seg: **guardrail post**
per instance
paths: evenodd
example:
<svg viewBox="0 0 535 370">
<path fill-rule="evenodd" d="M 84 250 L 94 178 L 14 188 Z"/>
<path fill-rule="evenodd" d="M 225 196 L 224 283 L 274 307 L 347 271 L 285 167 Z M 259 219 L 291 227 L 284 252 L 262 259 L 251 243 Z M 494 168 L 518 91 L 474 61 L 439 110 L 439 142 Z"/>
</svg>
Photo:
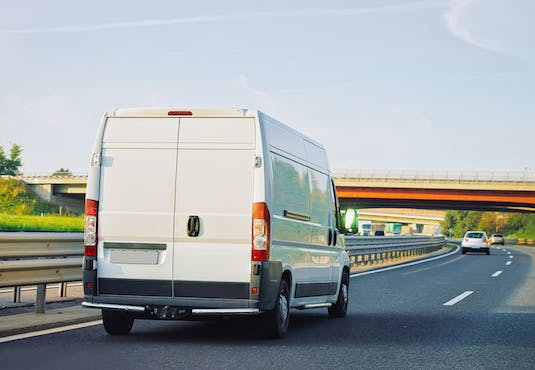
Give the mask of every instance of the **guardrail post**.
<svg viewBox="0 0 535 370">
<path fill-rule="evenodd" d="M 58 296 L 61 297 L 67 297 L 67 283 L 65 282 L 61 282 L 63 283 L 59 283 L 58 288 Z"/>
<path fill-rule="evenodd" d="M 35 313 L 43 313 L 45 312 L 46 292 L 46 284 L 38 284 L 37 287 L 36 299 L 35 308 Z"/>
<path fill-rule="evenodd" d="M 20 303 L 21 301 L 21 288 L 20 286 L 16 286 L 14 287 L 13 288 L 13 300 L 12 298 L 13 303 Z"/>
</svg>

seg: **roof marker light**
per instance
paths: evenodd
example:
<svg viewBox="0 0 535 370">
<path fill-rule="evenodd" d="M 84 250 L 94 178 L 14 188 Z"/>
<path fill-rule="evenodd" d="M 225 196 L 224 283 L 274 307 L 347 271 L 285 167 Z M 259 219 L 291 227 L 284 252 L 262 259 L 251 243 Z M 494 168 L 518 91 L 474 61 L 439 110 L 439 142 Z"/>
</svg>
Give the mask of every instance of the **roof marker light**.
<svg viewBox="0 0 535 370">
<path fill-rule="evenodd" d="M 168 114 L 170 116 L 191 116 L 192 114 L 192 112 L 190 111 L 169 111 Z"/>
</svg>

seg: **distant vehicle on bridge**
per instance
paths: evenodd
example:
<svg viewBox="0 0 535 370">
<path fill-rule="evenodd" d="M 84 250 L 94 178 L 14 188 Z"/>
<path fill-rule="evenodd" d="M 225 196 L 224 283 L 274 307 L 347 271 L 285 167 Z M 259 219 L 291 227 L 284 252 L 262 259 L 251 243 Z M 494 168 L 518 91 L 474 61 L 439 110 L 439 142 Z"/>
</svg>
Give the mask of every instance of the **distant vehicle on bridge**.
<svg viewBox="0 0 535 370">
<path fill-rule="evenodd" d="M 324 147 L 261 112 L 244 110 L 125 109 L 105 115 L 99 129 L 91 160 L 87 186 L 83 283 L 85 296 L 84 307 L 101 308 L 105 330 L 110 334 L 128 334 L 135 319 L 188 319 L 203 315 L 259 315 L 269 337 L 283 337 L 288 329 L 290 308 L 306 309 L 325 307 L 331 317 L 345 317 L 349 296 L 349 259 L 344 247 L 336 193 Z"/>
<path fill-rule="evenodd" d="M 401 234 L 402 228 L 402 224 L 400 223 L 386 223 L 385 225 L 385 229 L 386 235 L 391 235 L 396 236 Z"/>
<path fill-rule="evenodd" d="M 359 234 L 362 236 L 370 236 L 372 233 L 372 221 L 364 220 L 359 220 L 358 222 L 358 226 Z"/>
</svg>

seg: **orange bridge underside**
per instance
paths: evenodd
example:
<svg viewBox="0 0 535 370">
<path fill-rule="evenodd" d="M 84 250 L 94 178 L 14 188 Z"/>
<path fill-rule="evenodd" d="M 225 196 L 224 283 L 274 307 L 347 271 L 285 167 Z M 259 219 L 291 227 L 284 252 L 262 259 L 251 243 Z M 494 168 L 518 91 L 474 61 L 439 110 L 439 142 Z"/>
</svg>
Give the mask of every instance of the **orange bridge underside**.
<svg viewBox="0 0 535 370">
<path fill-rule="evenodd" d="M 535 211 L 535 191 L 512 191 L 437 189 L 393 188 L 365 187 L 357 187 L 337 186 L 337 194 L 342 204 L 367 207 L 378 207 L 387 205 L 401 207 L 405 206 L 415 208 L 419 206 L 426 208 L 435 207 L 445 209 L 505 209 L 524 208 L 528 211 Z"/>
</svg>

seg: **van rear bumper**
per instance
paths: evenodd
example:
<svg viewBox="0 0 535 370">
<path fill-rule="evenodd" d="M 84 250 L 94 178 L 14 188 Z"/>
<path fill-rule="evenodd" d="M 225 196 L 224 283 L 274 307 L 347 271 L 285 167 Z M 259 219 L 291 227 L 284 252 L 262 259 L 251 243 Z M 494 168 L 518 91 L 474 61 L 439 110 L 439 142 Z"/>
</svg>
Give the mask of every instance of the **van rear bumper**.
<svg viewBox="0 0 535 370">
<path fill-rule="evenodd" d="M 212 309 L 191 309 L 191 313 L 194 315 L 255 315 L 261 312 L 258 308 L 230 308 L 224 309 L 220 308 Z M 101 309 L 109 309 L 125 311 L 129 312 L 142 313 L 147 312 L 147 307 L 141 306 L 122 305 L 102 303 L 90 303 L 85 301 L 81 303 L 83 307 Z"/>
<path fill-rule="evenodd" d="M 133 311 L 138 309 L 133 307 L 139 307 L 144 308 L 154 306 L 169 306 L 187 309 L 258 309 L 259 302 L 255 300 L 231 299 L 198 298 L 182 297 L 174 297 L 134 296 L 108 295 L 100 295 L 96 296 L 86 295 L 83 304 L 86 307 L 97 308 L 126 309 L 131 306 Z M 108 305 L 105 307 L 102 305 Z"/>
</svg>

